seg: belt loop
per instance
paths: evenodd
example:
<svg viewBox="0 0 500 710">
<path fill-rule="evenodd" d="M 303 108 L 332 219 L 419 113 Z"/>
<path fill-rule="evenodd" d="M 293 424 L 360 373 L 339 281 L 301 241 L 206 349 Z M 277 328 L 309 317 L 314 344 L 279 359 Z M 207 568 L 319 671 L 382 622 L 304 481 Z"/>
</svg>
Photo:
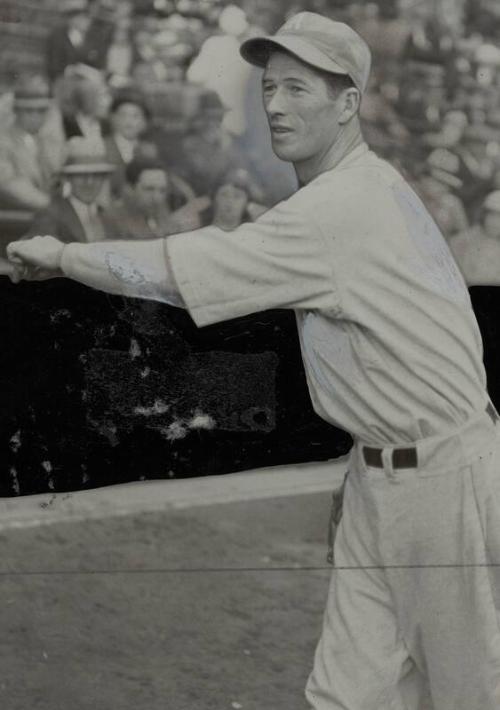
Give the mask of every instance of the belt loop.
<svg viewBox="0 0 500 710">
<path fill-rule="evenodd" d="M 397 482 L 398 480 L 397 476 L 394 469 L 393 462 L 393 448 L 383 448 L 382 451 L 382 461 L 384 468 L 388 478 L 393 482 Z"/>
</svg>

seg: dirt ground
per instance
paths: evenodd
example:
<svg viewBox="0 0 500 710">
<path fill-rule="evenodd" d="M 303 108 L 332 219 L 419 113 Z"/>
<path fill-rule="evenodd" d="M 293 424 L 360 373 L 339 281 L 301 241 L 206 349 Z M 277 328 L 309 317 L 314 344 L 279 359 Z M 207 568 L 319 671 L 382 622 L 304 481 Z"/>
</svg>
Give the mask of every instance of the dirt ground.
<svg viewBox="0 0 500 710">
<path fill-rule="evenodd" d="M 181 510 L 1 531 L 0 599 L 2 615 L 0 642 L 0 708 L 6 710 L 305 710 L 303 691 L 319 632 L 329 576 L 325 560 L 325 536 L 330 496 L 324 494 L 216 505 Z M 303 570 L 304 565 L 326 569 Z"/>
</svg>

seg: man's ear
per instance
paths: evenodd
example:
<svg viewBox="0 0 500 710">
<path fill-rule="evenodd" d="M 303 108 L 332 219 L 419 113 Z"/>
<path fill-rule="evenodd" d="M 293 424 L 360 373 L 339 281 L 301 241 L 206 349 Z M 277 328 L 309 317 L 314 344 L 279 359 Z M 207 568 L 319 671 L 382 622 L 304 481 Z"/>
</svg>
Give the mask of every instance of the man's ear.
<svg viewBox="0 0 500 710">
<path fill-rule="evenodd" d="M 343 107 L 340 119 L 341 124 L 347 123 L 354 115 L 358 113 L 360 105 L 361 97 L 359 90 L 355 87 L 351 87 L 343 92 L 342 100 L 343 102 Z"/>
</svg>

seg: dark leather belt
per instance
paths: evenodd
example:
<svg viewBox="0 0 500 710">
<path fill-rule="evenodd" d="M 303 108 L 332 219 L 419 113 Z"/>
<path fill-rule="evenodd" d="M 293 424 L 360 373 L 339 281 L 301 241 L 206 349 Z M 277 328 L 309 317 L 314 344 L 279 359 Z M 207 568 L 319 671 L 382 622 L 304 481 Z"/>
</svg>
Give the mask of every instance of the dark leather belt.
<svg viewBox="0 0 500 710">
<path fill-rule="evenodd" d="M 416 468 L 418 464 L 417 451 L 416 447 L 412 447 L 410 448 L 397 448 L 392 450 L 392 465 L 394 469 Z M 367 466 L 382 468 L 384 467 L 382 456 L 383 449 L 375 448 L 364 446 L 363 451 L 364 458 Z"/>
<path fill-rule="evenodd" d="M 397 469 L 417 468 L 418 464 L 417 447 L 410 447 L 408 448 L 395 448 L 392 452 L 392 468 Z M 382 457 L 383 449 L 371 447 L 363 446 L 363 454 L 366 465 L 371 467 L 380 468 L 384 468 L 383 458 Z M 487 403 L 486 412 L 495 425 L 500 418 L 491 402 Z"/>
</svg>

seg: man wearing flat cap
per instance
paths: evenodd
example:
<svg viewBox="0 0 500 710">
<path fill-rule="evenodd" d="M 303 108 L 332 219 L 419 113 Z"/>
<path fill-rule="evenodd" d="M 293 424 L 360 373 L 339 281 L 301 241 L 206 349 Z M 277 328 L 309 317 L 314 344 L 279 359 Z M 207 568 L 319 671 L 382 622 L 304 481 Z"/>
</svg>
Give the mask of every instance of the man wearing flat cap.
<svg viewBox="0 0 500 710">
<path fill-rule="evenodd" d="M 251 222 L 227 233 L 214 226 L 149 242 L 64 245 L 49 236 L 7 247 L 19 279 L 64 276 L 105 291 L 165 301 L 186 307 L 199 327 L 270 308 L 294 309 L 311 398 L 318 415 L 353 434 L 343 511 L 334 546 L 334 566 L 321 636 L 305 694 L 313 710 L 401 710 L 427 707 L 436 710 L 497 710 L 500 703 L 500 475 L 500 434 L 497 414 L 487 395 L 480 334 L 465 283 L 444 239 L 421 201 L 397 171 L 367 148 L 360 129 L 359 106 L 369 78 L 370 52 L 363 39 L 347 26 L 306 11 L 291 18 L 274 36 L 250 39 L 240 48 L 245 59 L 263 68 L 263 99 L 276 155 L 293 163 L 301 187 L 294 195 Z"/>
</svg>

